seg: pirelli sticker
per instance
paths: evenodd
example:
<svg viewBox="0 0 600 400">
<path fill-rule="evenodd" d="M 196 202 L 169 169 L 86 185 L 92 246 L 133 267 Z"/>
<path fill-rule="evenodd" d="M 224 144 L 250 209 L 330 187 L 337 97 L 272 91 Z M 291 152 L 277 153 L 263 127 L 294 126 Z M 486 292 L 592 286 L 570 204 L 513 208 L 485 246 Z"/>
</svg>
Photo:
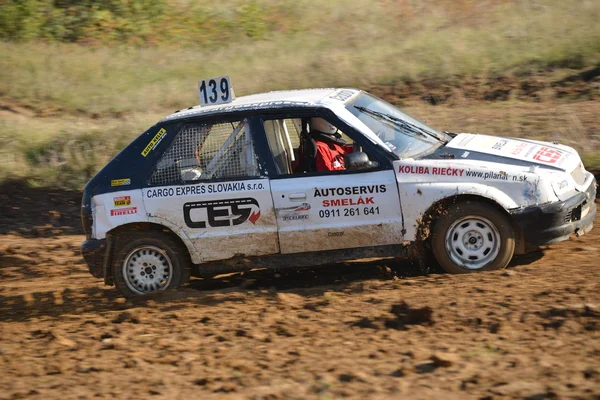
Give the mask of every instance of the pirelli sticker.
<svg viewBox="0 0 600 400">
<path fill-rule="evenodd" d="M 130 208 L 116 209 L 110 210 L 110 215 L 113 216 L 123 216 L 128 215 L 137 214 L 137 207 L 128 207 Z"/>
<path fill-rule="evenodd" d="M 121 179 L 111 180 L 111 186 L 115 187 L 118 186 L 124 186 L 131 185 L 131 179 L 129 178 L 125 178 Z"/>
<path fill-rule="evenodd" d="M 129 196 L 118 196 L 120 197 L 115 197 L 113 198 L 114 206 L 116 207 L 120 207 L 127 206 L 131 205 L 131 197 Z"/>
<path fill-rule="evenodd" d="M 154 150 L 166 135 L 166 130 L 167 129 L 161 128 L 143 150 L 141 153 L 142 156 L 145 157 L 153 150 Z"/>
</svg>

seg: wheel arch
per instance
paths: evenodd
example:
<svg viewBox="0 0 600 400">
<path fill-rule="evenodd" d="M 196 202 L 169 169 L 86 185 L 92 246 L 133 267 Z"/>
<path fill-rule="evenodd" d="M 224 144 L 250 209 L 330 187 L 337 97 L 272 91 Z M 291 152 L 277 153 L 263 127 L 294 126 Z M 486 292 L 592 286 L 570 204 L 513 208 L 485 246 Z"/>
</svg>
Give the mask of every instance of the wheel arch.
<svg viewBox="0 0 600 400">
<path fill-rule="evenodd" d="M 177 243 L 187 250 L 191 260 L 195 250 L 191 242 L 183 240 L 179 235 L 167 226 L 151 222 L 133 222 L 117 226 L 106 233 L 107 241 L 107 250 L 103 267 L 103 273 L 105 284 L 110 285 L 114 283 L 110 266 L 112 265 L 114 254 L 114 247 L 118 237 L 127 232 L 141 232 L 148 231 L 161 232 L 167 235 L 177 242 Z"/>
<path fill-rule="evenodd" d="M 510 213 L 500 204 L 491 198 L 475 194 L 457 194 L 437 200 L 427 209 L 418 223 L 415 241 L 421 246 L 429 247 L 429 241 L 431 234 L 431 230 L 435 222 L 444 212 L 450 205 L 466 202 L 478 202 L 487 204 L 493 207 L 507 217 L 515 234 L 516 246 L 517 249 L 521 239 Z"/>
</svg>

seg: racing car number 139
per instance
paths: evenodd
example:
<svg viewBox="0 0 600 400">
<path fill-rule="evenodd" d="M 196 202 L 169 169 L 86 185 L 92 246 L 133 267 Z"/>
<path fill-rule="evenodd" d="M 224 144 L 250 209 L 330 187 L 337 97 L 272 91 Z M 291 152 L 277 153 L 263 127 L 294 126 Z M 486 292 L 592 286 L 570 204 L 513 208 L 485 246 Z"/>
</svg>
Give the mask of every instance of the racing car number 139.
<svg viewBox="0 0 600 400">
<path fill-rule="evenodd" d="M 227 103 L 232 102 L 235 98 L 230 82 L 229 76 L 222 76 L 219 77 L 201 80 L 198 82 L 200 101 L 200 105 L 203 106 Z"/>
</svg>

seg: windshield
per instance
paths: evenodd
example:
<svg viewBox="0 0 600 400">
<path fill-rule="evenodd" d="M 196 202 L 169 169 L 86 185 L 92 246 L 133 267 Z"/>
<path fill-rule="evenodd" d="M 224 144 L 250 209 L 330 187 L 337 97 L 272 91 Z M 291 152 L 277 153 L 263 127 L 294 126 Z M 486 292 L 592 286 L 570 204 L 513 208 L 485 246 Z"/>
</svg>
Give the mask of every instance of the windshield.
<svg viewBox="0 0 600 400">
<path fill-rule="evenodd" d="M 363 93 L 354 101 L 346 106 L 348 110 L 369 128 L 385 143 L 389 150 L 402 158 L 410 158 L 434 149 L 443 142 L 447 142 L 449 138 L 423 123 L 401 111 L 392 105 L 367 93 Z"/>
</svg>

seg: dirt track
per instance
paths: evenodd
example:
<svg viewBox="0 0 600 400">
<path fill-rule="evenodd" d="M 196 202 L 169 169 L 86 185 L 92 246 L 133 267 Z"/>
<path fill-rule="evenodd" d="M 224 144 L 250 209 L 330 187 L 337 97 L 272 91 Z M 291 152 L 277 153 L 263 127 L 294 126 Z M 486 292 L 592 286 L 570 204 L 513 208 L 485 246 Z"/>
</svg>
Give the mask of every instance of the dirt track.
<svg viewBox="0 0 600 400">
<path fill-rule="evenodd" d="M 438 275 L 420 276 L 408 265 L 392 261 L 331 266 L 313 270 L 259 271 L 208 280 L 194 280 L 190 287 L 178 293 L 165 293 L 143 301 L 129 302 L 89 275 L 79 254 L 78 193 L 54 190 L 31 190 L 13 183 L 0 186 L 0 398 L 66 399 L 75 398 L 250 398 L 254 399 L 335 398 L 525 398 L 532 399 L 573 398 L 600 399 L 600 218 L 592 233 L 519 260 L 519 264 L 505 271 L 464 276 Z"/>
</svg>

